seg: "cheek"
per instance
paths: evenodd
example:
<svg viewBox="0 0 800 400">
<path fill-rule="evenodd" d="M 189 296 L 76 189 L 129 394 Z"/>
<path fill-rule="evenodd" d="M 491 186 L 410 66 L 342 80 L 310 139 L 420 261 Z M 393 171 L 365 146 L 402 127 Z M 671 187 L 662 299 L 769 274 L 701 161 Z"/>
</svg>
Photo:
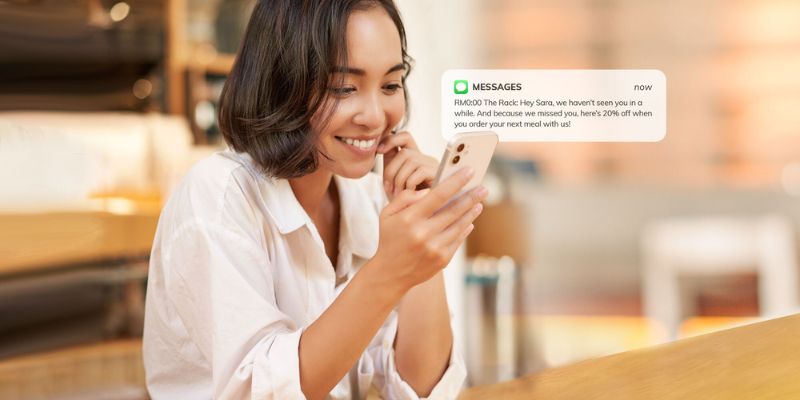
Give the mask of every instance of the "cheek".
<svg viewBox="0 0 800 400">
<path fill-rule="evenodd" d="M 387 106 L 386 111 L 389 122 L 389 129 L 393 128 L 401 121 L 405 114 L 405 100 L 401 94 L 396 94 L 398 95 L 392 96 Z"/>
<path fill-rule="evenodd" d="M 341 99 L 335 110 L 329 117 L 328 122 L 322 131 L 319 137 L 323 140 L 334 140 L 335 133 L 343 129 L 347 129 L 352 123 L 353 118 L 359 111 L 359 106 L 358 102 L 351 99 Z M 404 116 L 406 103 L 401 93 L 387 98 L 383 104 L 383 110 L 387 119 L 387 131 L 398 125 Z M 319 132 L 322 127 L 322 117 L 316 117 L 312 119 L 312 127 L 315 131 Z"/>
<path fill-rule="evenodd" d="M 345 102 L 340 102 L 339 106 L 332 113 L 318 112 L 311 120 L 311 126 L 314 131 L 318 133 L 318 137 L 324 142 L 329 140 L 333 140 L 336 131 L 346 125 L 349 119 L 348 114 L 347 107 L 343 107 Z"/>
</svg>

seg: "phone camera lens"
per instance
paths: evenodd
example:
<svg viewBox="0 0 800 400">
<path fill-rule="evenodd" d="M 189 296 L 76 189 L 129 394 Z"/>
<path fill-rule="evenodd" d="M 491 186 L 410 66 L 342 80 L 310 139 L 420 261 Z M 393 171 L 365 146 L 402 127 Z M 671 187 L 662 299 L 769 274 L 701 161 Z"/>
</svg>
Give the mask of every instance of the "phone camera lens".
<svg viewBox="0 0 800 400">
<path fill-rule="evenodd" d="M 453 164 L 457 164 L 460 160 L 460 156 L 456 155 L 453 159 L 452 162 Z"/>
<path fill-rule="evenodd" d="M 457 146 L 457 152 L 461 152 L 464 148 L 466 146 L 462 143 Z"/>
</svg>

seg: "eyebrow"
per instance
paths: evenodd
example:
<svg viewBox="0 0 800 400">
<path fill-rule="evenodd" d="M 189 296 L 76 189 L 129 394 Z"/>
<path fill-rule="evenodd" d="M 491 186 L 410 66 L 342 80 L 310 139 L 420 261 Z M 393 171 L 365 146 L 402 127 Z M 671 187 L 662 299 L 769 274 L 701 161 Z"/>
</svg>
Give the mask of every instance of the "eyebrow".
<svg viewBox="0 0 800 400">
<path fill-rule="evenodd" d="M 336 66 L 334 68 L 334 72 L 341 73 L 347 73 L 362 76 L 366 75 L 366 71 L 362 69 L 358 68 Z M 386 75 L 396 71 L 404 70 L 406 66 L 402 63 L 398 63 L 387 70 Z"/>
</svg>

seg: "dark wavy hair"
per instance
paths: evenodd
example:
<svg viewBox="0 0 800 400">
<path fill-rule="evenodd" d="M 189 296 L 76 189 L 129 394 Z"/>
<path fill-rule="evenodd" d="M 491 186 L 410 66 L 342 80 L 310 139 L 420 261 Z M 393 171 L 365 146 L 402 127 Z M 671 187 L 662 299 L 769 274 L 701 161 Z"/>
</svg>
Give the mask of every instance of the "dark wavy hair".
<svg viewBox="0 0 800 400">
<path fill-rule="evenodd" d="M 299 177 L 315 171 L 319 163 L 320 152 L 317 146 L 317 132 L 312 131 L 310 119 L 324 104 L 336 66 L 347 66 L 346 29 L 348 17 L 353 11 L 381 7 L 385 10 L 396 26 L 401 40 L 402 58 L 405 69 L 402 79 L 403 87 L 411 68 L 412 58 L 408 55 L 405 31 L 398 9 L 392 0 L 259 0 L 254 8 L 235 62 L 221 94 L 219 110 L 219 123 L 222 134 L 228 145 L 238 152 L 247 152 L 268 176 L 279 178 Z M 335 101 L 330 109 L 326 111 L 321 120 L 324 127 L 337 105 Z M 405 88 L 406 119 L 408 115 L 408 96 Z"/>
</svg>

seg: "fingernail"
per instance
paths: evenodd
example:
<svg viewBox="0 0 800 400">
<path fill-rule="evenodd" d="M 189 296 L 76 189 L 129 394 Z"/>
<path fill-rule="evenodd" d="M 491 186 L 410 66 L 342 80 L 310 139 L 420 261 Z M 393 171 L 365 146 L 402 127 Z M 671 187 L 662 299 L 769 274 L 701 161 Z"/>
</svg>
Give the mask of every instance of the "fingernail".
<svg viewBox="0 0 800 400">
<path fill-rule="evenodd" d="M 473 168 L 469 167 L 467 167 L 463 173 L 465 177 L 470 178 L 475 174 L 475 172 Z"/>
<path fill-rule="evenodd" d="M 486 197 L 488 194 L 488 190 L 487 188 L 483 186 L 479 186 L 477 195 L 482 199 L 486 198 Z"/>
<path fill-rule="evenodd" d="M 422 189 L 415 192 L 415 194 L 419 197 L 421 197 L 428 193 L 431 190 L 428 188 L 424 189 Z"/>
<path fill-rule="evenodd" d="M 483 207 L 482 203 L 477 203 L 473 208 L 473 210 L 476 215 L 481 213 Z"/>
</svg>

